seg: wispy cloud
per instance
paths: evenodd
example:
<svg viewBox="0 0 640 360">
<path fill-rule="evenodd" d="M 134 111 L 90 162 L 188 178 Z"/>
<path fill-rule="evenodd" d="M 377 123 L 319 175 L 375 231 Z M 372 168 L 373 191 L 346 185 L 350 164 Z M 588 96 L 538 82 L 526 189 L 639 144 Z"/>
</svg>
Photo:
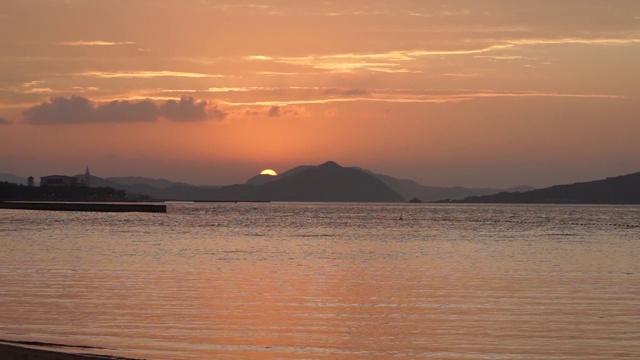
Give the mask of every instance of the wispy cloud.
<svg viewBox="0 0 640 360">
<path fill-rule="evenodd" d="M 331 72 L 348 72 L 356 70 L 367 70 L 380 72 L 399 73 L 416 72 L 406 68 L 406 64 L 426 57 L 441 56 L 453 56 L 474 55 L 478 57 L 482 56 L 494 60 L 524 60 L 524 57 L 515 55 L 481 55 L 497 51 L 503 51 L 525 46 L 558 45 L 572 45 L 570 44 L 601 46 L 626 45 L 633 45 L 640 44 L 640 35 L 627 37 L 587 38 L 574 37 L 558 38 L 529 38 L 505 40 L 494 40 L 493 44 L 472 48 L 441 50 L 437 49 L 397 50 L 379 53 L 349 53 L 326 55 L 319 55 L 295 57 L 280 57 L 260 55 L 246 56 L 242 59 L 249 61 L 273 62 L 299 66 L 304 66 Z"/>
<path fill-rule="evenodd" d="M 523 56 L 515 55 L 497 55 L 491 56 L 493 55 L 477 55 L 473 57 L 478 59 L 499 60 L 509 61 L 520 60 L 535 60 L 535 58 L 528 58 Z"/>
<path fill-rule="evenodd" d="M 35 94 L 45 94 L 53 92 L 53 89 L 49 88 L 50 87 L 42 88 L 37 88 L 33 87 L 35 88 L 28 88 L 30 89 L 26 91 L 26 93 Z"/>
<path fill-rule="evenodd" d="M 186 72 L 164 71 L 143 71 L 121 72 L 106 72 L 88 71 L 90 72 L 79 73 L 75 75 L 82 76 L 100 78 L 147 78 L 170 77 L 197 78 L 219 78 L 224 77 L 224 75 L 216 74 L 209 74 Z"/>
<path fill-rule="evenodd" d="M 247 87 L 212 87 L 207 89 L 207 92 L 217 93 L 234 92 L 247 92 L 252 90 L 256 90 L 263 89 L 265 88 Z"/>
<path fill-rule="evenodd" d="M 192 89 L 161 89 L 163 90 L 159 90 L 163 93 L 193 93 L 198 92 L 198 90 Z"/>
<path fill-rule="evenodd" d="M 34 94 L 44 94 L 53 92 L 53 89 L 44 86 L 45 82 L 46 81 L 38 80 L 33 80 L 35 81 L 31 81 L 23 83 L 22 88 L 26 89 L 21 93 Z"/>
<path fill-rule="evenodd" d="M 23 87 L 30 88 L 40 86 L 45 83 L 44 81 L 40 80 L 33 80 L 35 81 L 26 82 L 22 84 Z"/>
<path fill-rule="evenodd" d="M 445 76 L 457 78 L 474 78 L 481 77 L 484 75 L 477 73 L 444 73 L 443 76 Z"/>
<path fill-rule="evenodd" d="M 135 42 L 128 41 L 124 42 L 115 42 L 107 41 L 95 40 L 93 41 L 66 41 L 56 43 L 62 46 L 116 46 L 131 45 L 135 45 Z"/>
<path fill-rule="evenodd" d="M 338 103 L 355 102 L 405 103 L 429 103 L 436 104 L 465 102 L 483 98 L 566 98 L 589 99 L 601 99 L 605 100 L 626 99 L 622 96 L 606 94 L 590 94 L 568 93 L 540 92 L 533 91 L 513 92 L 479 91 L 441 92 L 429 91 L 395 91 L 382 89 L 378 90 L 361 91 L 353 94 L 345 93 L 346 96 L 317 97 L 317 98 L 282 101 L 274 101 L 270 100 L 250 102 L 224 102 L 225 105 L 232 106 L 272 106 L 305 105 Z"/>
</svg>

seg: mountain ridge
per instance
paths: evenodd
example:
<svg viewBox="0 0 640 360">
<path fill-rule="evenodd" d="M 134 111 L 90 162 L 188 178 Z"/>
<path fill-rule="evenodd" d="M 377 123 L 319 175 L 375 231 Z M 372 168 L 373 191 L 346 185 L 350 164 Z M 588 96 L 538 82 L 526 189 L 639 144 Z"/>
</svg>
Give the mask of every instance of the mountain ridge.
<svg viewBox="0 0 640 360">
<path fill-rule="evenodd" d="M 597 180 L 558 185 L 524 192 L 503 192 L 493 195 L 468 197 L 461 201 L 467 203 L 517 203 L 540 204 L 640 204 L 640 172 L 617 176 Z"/>
<path fill-rule="evenodd" d="M 20 176 L 12 174 L 4 173 L 0 173 L 0 182 L 6 182 L 24 185 L 27 185 L 27 178 Z"/>
<path fill-rule="evenodd" d="M 158 200 L 215 201 L 377 201 L 405 201 L 415 198 L 423 202 L 510 203 L 608 204 L 640 204 L 640 172 L 597 180 L 552 186 L 541 189 L 533 189 L 522 187 L 486 195 L 481 194 L 455 199 L 452 194 L 459 196 L 465 192 L 492 191 L 499 190 L 490 188 L 438 187 L 424 186 L 412 180 L 395 178 L 356 167 L 343 167 L 332 161 L 319 165 L 299 165 L 277 176 L 270 176 L 266 181 L 259 184 L 252 184 L 250 178 L 247 183 L 222 186 L 199 186 L 162 179 L 154 179 L 138 176 L 113 177 L 103 178 L 92 176 L 92 187 L 111 187 L 118 190 L 124 190 L 131 194 L 147 195 Z M 0 181 L 26 184 L 26 179 L 15 175 L 0 173 Z M 344 182 L 343 186 L 338 179 L 341 175 Z"/>
<path fill-rule="evenodd" d="M 427 186 L 420 184 L 413 180 L 396 178 L 388 175 L 371 173 L 380 179 L 386 184 L 399 193 L 408 201 L 413 198 L 419 199 L 424 202 L 430 202 L 449 199 L 450 200 L 461 200 L 467 197 L 471 196 L 488 195 L 506 191 L 527 191 L 535 189 L 530 186 L 520 186 L 506 189 L 488 188 L 470 188 L 458 186 L 444 187 Z"/>
</svg>

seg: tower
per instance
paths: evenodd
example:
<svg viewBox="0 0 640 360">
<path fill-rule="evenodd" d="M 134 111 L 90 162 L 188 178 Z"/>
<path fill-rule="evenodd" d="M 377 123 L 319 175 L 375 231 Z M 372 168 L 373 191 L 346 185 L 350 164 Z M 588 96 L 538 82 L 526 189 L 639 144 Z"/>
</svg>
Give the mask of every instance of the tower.
<svg viewBox="0 0 640 360">
<path fill-rule="evenodd" d="M 84 183 L 87 187 L 91 187 L 91 176 L 90 171 L 88 165 L 85 172 L 83 181 Z"/>
</svg>

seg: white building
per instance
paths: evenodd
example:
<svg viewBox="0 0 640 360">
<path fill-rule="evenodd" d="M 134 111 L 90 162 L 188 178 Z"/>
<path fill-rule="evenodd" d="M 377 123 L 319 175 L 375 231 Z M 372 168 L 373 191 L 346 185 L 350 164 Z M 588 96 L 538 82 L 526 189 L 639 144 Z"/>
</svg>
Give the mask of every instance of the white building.
<svg viewBox="0 0 640 360">
<path fill-rule="evenodd" d="M 53 175 L 41 177 L 40 186 L 54 186 L 61 187 L 82 186 L 91 187 L 91 176 L 88 165 L 84 175 L 78 175 L 73 177 L 69 176 L 61 175 Z"/>
<path fill-rule="evenodd" d="M 74 177 L 67 176 L 61 175 L 51 175 L 47 176 L 41 177 L 40 184 L 41 187 L 46 186 L 56 186 L 60 187 L 67 186 L 65 187 L 72 186 L 78 186 L 78 179 Z"/>
</svg>

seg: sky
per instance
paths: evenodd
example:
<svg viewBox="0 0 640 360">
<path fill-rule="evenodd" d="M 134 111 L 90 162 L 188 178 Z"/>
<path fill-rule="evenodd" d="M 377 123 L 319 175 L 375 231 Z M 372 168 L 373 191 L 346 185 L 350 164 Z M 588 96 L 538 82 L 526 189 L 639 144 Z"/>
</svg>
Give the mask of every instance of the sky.
<svg viewBox="0 0 640 360">
<path fill-rule="evenodd" d="M 640 172 L 640 1 L 634 0 L 273 0 L 4 0 L 0 2 L 0 172 L 36 177 L 54 174 L 79 175 L 88 164 L 93 174 L 100 177 L 134 175 L 211 185 L 242 183 L 267 167 L 281 172 L 301 164 L 320 164 L 329 160 L 435 186 L 502 187 L 526 185 L 540 187 Z"/>
</svg>

